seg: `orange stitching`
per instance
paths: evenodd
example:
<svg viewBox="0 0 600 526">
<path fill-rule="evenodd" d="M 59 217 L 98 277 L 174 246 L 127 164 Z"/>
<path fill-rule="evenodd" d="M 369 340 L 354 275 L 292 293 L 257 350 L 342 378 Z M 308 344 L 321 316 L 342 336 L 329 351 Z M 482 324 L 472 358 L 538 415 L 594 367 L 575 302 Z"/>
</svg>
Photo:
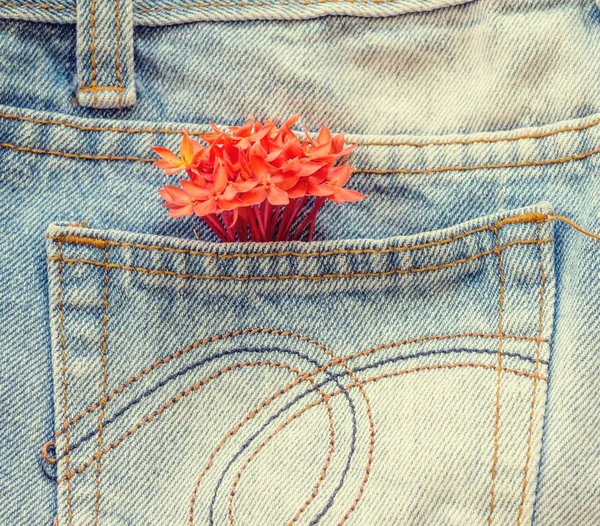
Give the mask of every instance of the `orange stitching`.
<svg viewBox="0 0 600 526">
<path fill-rule="evenodd" d="M 222 447 L 229 438 L 237 433 L 237 431 L 253 418 L 279 396 L 288 391 L 279 389 L 275 394 L 270 396 L 265 402 L 261 402 L 256 408 L 246 415 L 242 421 L 231 434 L 226 435 L 225 439 L 221 441 L 215 450 L 213 450 L 214 454 L 209 461 L 218 453 L 219 447 Z M 189 507 L 189 525 L 194 526 L 194 511 L 198 491 L 204 476 L 208 470 L 206 468 L 198 477 L 193 489 Z M 324 352 L 327 356 L 334 357 L 333 353 L 324 345 L 316 340 L 310 340 L 306 337 L 301 337 L 308 343 L 313 345 Z M 314 372 L 309 375 L 304 375 L 304 378 L 300 377 L 296 380 L 286 386 L 288 390 L 299 384 L 301 381 L 312 378 L 317 375 Z M 370 408 L 370 403 L 367 398 L 367 404 Z"/>
<path fill-rule="evenodd" d="M 37 5 L 30 4 L 8 3 L 0 2 L 0 8 L 5 7 L 11 8 L 12 7 L 34 9 L 38 9 L 55 10 L 60 11 L 65 10 L 76 11 L 76 7 L 66 7 L 58 5 L 41 4 Z"/>
<path fill-rule="evenodd" d="M 600 119 L 595 120 L 581 125 L 563 127 L 552 131 L 518 135 L 512 137 L 484 138 L 457 140 L 420 142 L 386 141 L 346 141 L 350 144 L 357 144 L 361 146 L 406 146 L 421 147 L 425 146 L 462 145 L 481 143 L 490 143 L 521 140 L 526 139 L 539 139 L 574 131 L 581 131 L 600 125 Z M 167 129 L 133 128 L 90 126 L 48 119 L 39 119 L 0 112 L 0 118 L 24 121 L 42 125 L 57 125 L 85 131 L 100 132 L 112 132 L 133 134 L 142 133 L 182 134 L 184 129 Z M 189 135 L 200 136 L 207 133 L 207 131 L 188 131 Z M 67 8 L 47 6 L 44 8 L 51 8 L 62 10 Z M 0 7 L 4 5 L 17 6 L 17 4 L 4 4 L 0 3 Z M 77 8 L 69 8 L 75 11 Z"/>
<path fill-rule="evenodd" d="M 147 367 L 128 379 L 108 395 L 106 402 L 107 403 L 123 392 L 131 385 L 137 382 L 157 368 L 179 358 L 200 347 L 215 342 L 246 335 L 265 334 L 292 338 L 313 345 L 322 350 L 327 349 L 316 340 L 311 339 L 298 333 L 276 329 L 260 328 L 252 328 L 227 333 L 219 334 L 199 340 L 188 346 L 172 354 L 157 360 Z M 68 422 L 72 426 L 89 414 L 96 411 L 100 406 L 100 402 L 97 402 L 83 411 L 78 415 Z M 64 427 L 55 433 L 56 438 L 65 432 L 67 428 Z"/>
<path fill-rule="evenodd" d="M 62 262 L 58 262 L 58 266 L 59 324 L 58 329 L 61 352 L 61 370 L 63 393 L 63 412 L 65 435 L 65 444 L 64 448 L 65 462 L 65 472 L 70 473 L 70 461 L 69 457 L 70 451 L 70 440 L 68 410 L 68 386 L 66 345 L 64 331 L 64 305 L 63 266 Z M 66 499 L 68 512 L 68 525 L 72 525 L 73 514 L 71 494 L 72 490 L 72 485 L 69 478 L 67 485 Z M 58 256 L 62 255 L 62 245 L 58 242 L 57 249 Z"/>
<path fill-rule="evenodd" d="M 319 394 L 325 401 L 329 422 L 329 443 L 328 452 L 317 482 L 313 488 L 311 494 L 294 517 L 288 524 L 288 526 L 296 522 L 318 494 L 321 486 L 326 477 L 335 449 L 335 432 L 333 412 L 327 395 L 319 388 L 317 388 L 314 378 L 310 378 L 309 381 Z M 269 436 L 268 435 L 247 458 L 244 464 L 238 472 L 230 489 L 229 495 L 228 516 L 230 525 L 234 526 L 233 503 L 238 485 L 244 473 L 250 464 L 274 437 L 302 414 L 298 412 L 279 425 Z M 299 411 L 304 413 L 304 410 Z"/>
<path fill-rule="evenodd" d="M 135 426 L 113 442 L 91 457 L 78 467 L 70 471 L 58 480 L 58 484 L 68 481 L 76 475 L 80 474 L 92 465 L 95 459 L 103 457 L 108 452 L 114 449 L 130 437 L 135 435 L 145 424 L 149 424 L 173 405 L 182 399 L 197 391 L 203 386 L 229 372 L 249 367 L 265 366 L 284 369 L 294 373 L 299 377 L 306 378 L 306 374 L 288 364 L 264 360 L 260 361 L 250 361 L 232 364 L 217 371 L 197 382 L 192 386 L 180 392 L 174 397 L 170 398 L 165 404 L 145 417 L 140 420 Z"/>
<path fill-rule="evenodd" d="M 315 499 L 319 492 L 322 484 L 326 477 L 327 472 L 331 463 L 331 460 L 335 451 L 335 441 L 334 428 L 330 427 L 330 437 L 328 454 L 321 470 L 319 478 L 312 491 L 309 497 L 296 513 L 292 519 L 288 522 L 288 526 L 293 525 L 301 516 Z M 326 405 L 330 410 L 331 406 L 327 399 Z M 333 412 L 331 412 L 332 416 L 333 419 Z"/>
<path fill-rule="evenodd" d="M 260 444 L 254 452 L 249 456 L 237 475 L 230 491 L 229 500 L 229 517 L 230 525 L 234 525 L 232 510 L 232 502 L 236 492 L 236 488 L 239 483 L 243 473 L 250 463 L 256 456 L 272 438 L 307 411 L 323 402 L 327 404 L 332 397 L 337 396 L 357 386 L 357 383 L 341 388 L 326 395 L 321 395 L 321 399 L 316 402 L 310 403 L 291 416 Z M 442 369 L 450 369 L 462 367 L 467 367 L 480 368 L 490 370 L 496 369 L 496 366 L 478 363 L 456 363 L 454 364 L 441 364 L 429 366 L 420 366 L 407 369 L 378 375 L 369 378 L 362 383 L 363 385 L 384 379 L 414 372 L 421 372 Z M 531 373 L 527 373 L 506 367 L 505 371 L 521 376 L 526 376 L 530 377 Z M 300 514 L 287 524 L 289 526 L 295 522 Z M 534 382 L 538 382 L 539 374 L 534 377 Z M 338 524 L 343 524 L 344 519 Z M 190 522 L 190 526 L 193 526 L 193 522 Z"/>
<path fill-rule="evenodd" d="M 463 367 L 481 368 L 487 370 L 494 370 L 497 366 L 479 363 L 455 363 L 453 364 L 440 364 L 429 366 L 420 366 L 412 368 L 378 375 L 369 378 L 360 384 L 364 385 L 384 379 L 416 372 L 420 372 L 444 369 L 451 369 Z M 284 427 L 292 422 L 310 409 L 333 397 L 348 391 L 359 385 L 356 383 L 339 389 L 320 398 L 318 401 L 310 403 L 300 410 L 284 423 Z M 520 376 L 533 377 L 546 380 L 547 378 L 510 368 L 505 368 L 505 371 Z M 194 526 L 193 519 L 193 506 L 195 502 L 197 488 L 195 486 L 191 504 L 191 509 L 189 526 Z M 214 449 L 209 458 L 209 462 L 205 468 L 202 477 L 207 473 L 218 450 Z M 236 426 L 233 431 L 229 432 L 226 436 L 233 436 L 240 429 Z M 346 515 L 337 526 L 342 525 L 347 519 Z M 222 448 L 224 441 L 221 441 L 216 448 Z M 233 524 L 231 515 L 229 524 Z M 292 520 L 288 525 L 293 523 Z"/>
<path fill-rule="evenodd" d="M 354 171 L 357 173 L 377 175 L 394 174 L 416 175 L 458 171 L 468 171 L 486 169 L 515 168 L 533 166 L 545 166 L 555 164 L 560 164 L 584 159 L 600 153 L 600 147 L 596 149 L 581 153 L 555 159 L 550 159 L 535 161 L 514 162 L 503 164 L 486 164 L 466 166 L 447 166 L 425 169 L 364 169 L 360 168 Z M 8 143 L 0 143 L 0 147 L 31 153 L 55 155 L 70 158 L 75 158 L 99 160 L 114 161 L 126 161 L 150 163 L 156 162 L 159 158 L 148 158 L 129 156 L 95 155 L 49 150 L 19 146 Z"/>
<path fill-rule="evenodd" d="M 516 168 L 534 166 L 545 166 L 554 164 L 558 164 L 585 159 L 592 156 L 600 153 L 600 147 L 592 150 L 581 153 L 554 159 L 549 159 L 534 161 L 513 162 L 501 164 L 487 164 L 464 166 L 446 166 L 424 169 L 385 169 L 381 170 L 363 169 L 356 169 L 355 173 L 371 174 L 375 175 L 396 174 L 414 175 L 440 173 L 442 172 L 469 171 L 484 169 Z"/>
<path fill-rule="evenodd" d="M 54 155 L 71 159 L 97 160 L 108 161 L 118 161 L 137 162 L 152 163 L 156 161 L 156 158 L 143 158 L 132 156 L 95 155 L 88 154 L 72 153 L 53 150 L 44 150 L 42 149 L 18 146 L 8 143 L 0 143 L 0 147 L 18 151 L 44 155 Z"/>
<path fill-rule="evenodd" d="M 4 113 L 0 112 L 0 118 L 28 122 L 41 125 L 55 125 L 83 131 L 98 132 L 108 132 L 132 134 L 144 133 L 159 134 L 182 134 L 184 129 L 168 129 L 160 128 L 156 129 L 144 128 L 130 128 L 90 126 L 48 119 L 41 119 Z M 206 130 L 204 131 L 188 131 L 189 135 L 196 136 L 200 136 L 209 132 Z"/>
<path fill-rule="evenodd" d="M 505 297 L 505 278 L 501 255 L 498 251 L 498 264 L 500 288 L 499 301 L 498 334 L 499 334 L 497 356 L 497 378 L 495 408 L 495 424 L 493 434 L 493 458 L 491 472 L 491 485 L 488 524 L 492 525 L 495 500 L 495 491 L 497 468 L 499 453 L 499 434 L 501 410 L 501 404 L 500 400 L 501 390 L 501 377 L 503 369 L 503 359 L 502 355 L 503 339 L 504 295 Z M 494 230 L 495 246 L 499 248 L 499 238 L 498 229 Z"/>
<path fill-rule="evenodd" d="M 210 281 L 218 280 L 229 281 L 280 281 L 294 279 L 309 281 L 320 281 L 326 279 L 377 277 L 418 273 L 440 270 L 471 262 L 490 255 L 500 253 L 510 247 L 522 245 L 537 245 L 551 242 L 553 240 L 548 238 L 540 241 L 532 239 L 515 240 L 500 247 L 481 252 L 471 256 L 440 265 L 405 269 L 392 269 L 387 271 L 354 273 L 329 273 L 317 275 L 303 275 L 299 274 L 281 275 L 263 275 L 259 276 L 251 275 L 240 276 L 220 275 L 205 275 L 185 273 L 180 273 L 164 269 L 151 269 L 112 263 L 106 264 L 99 261 L 77 258 L 62 258 L 61 261 L 70 264 L 87 264 L 92 266 L 113 268 L 127 271 L 131 271 L 154 275 L 166 275 L 182 279 L 196 279 Z M 58 256 L 48 257 L 48 261 L 59 261 Z"/>
<path fill-rule="evenodd" d="M 103 324 L 101 351 L 102 361 L 102 394 L 98 424 L 98 439 L 97 437 L 98 452 L 102 450 L 103 440 L 103 421 L 105 413 L 106 399 L 108 388 L 107 353 L 108 331 L 108 310 L 109 288 L 109 270 L 107 266 L 105 271 L 104 284 L 104 291 L 103 306 L 104 310 L 103 317 Z M 95 526 L 99 525 L 99 516 L 101 493 L 100 488 L 101 466 L 101 458 L 98 456 L 96 466 L 96 476 L 95 483 L 96 487 L 95 500 L 94 522 Z M 108 263 L 109 259 L 109 250 L 108 245 L 105 249 L 105 262 Z"/>
<path fill-rule="evenodd" d="M 318 348 L 324 351 L 325 354 L 332 358 L 331 362 L 321 367 L 323 371 L 334 365 L 341 365 L 359 389 L 361 395 L 366 403 L 368 423 L 369 425 L 369 441 L 368 458 L 364 476 L 361 482 L 358 493 L 350 507 L 346 512 L 340 524 L 343 524 L 353 512 L 362 498 L 367 483 L 369 478 L 371 466 L 373 461 L 373 456 L 375 436 L 375 429 L 370 400 L 364 389 L 362 382 L 348 366 L 347 359 L 342 359 L 335 357 L 334 353 L 322 344 L 317 344 Z M 274 400 L 289 390 L 301 382 L 314 377 L 317 373 L 315 369 L 310 375 L 305 378 L 301 378 L 289 384 L 282 390 L 278 391 L 264 402 L 261 402 L 257 408 L 249 413 L 242 421 L 231 436 L 235 435 L 240 428 L 255 417 L 263 408 L 268 406 Z M 199 476 L 194 487 L 190 501 L 189 518 L 189 525 L 193 526 L 194 508 L 198 491 L 204 476 L 207 472 L 206 468 Z M 227 436 L 220 444 L 219 448 L 227 441 Z M 217 449 L 212 452 L 216 455 L 219 449 Z"/>
<path fill-rule="evenodd" d="M 275 329 L 253 328 L 228 333 L 220 334 L 200 340 L 187 347 L 156 361 L 127 380 L 120 386 L 114 389 L 107 397 L 107 404 L 133 384 L 137 382 L 157 368 L 181 357 L 195 349 L 210 343 L 244 335 L 260 333 L 288 337 L 292 337 L 311 344 L 320 344 L 315 340 L 311 340 L 297 333 Z M 395 342 L 384 344 L 374 348 L 375 351 L 392 348 L 406 344 L 419 343 L 426 341 L 443 341 L 448 339 L 469 338 L 479 338 L 486 339 L 497 338 L 499 335 L 479 332 L 460 333 L 442 336 L 431 336 L 414 339 L 403 342 Z M 100 407 L 100 402 L 96 402 L 68 422 L 72 426 Z M 538 342 L 537 338 L 528 336 L 505 334 L 503 339 L 513 339 L 517 341 L 529 341 Z M 67 430 L 63 427 L 54 434 L 56 438 Z M 540 339 L 540 343 L 549 343 L 548 339 Z"/>
<path fill-rule="evenodd" d="M 529 212 L 516 216 L 508 217 L 497 222 L 497 224 L 491 229 L 498 229 L 510 224 L 533 223 L 537 223 L 546 222 L 549 218 L 549 214 L 542 212 Z"/>
<path fill-rule="evenodd" d="M 145 424 L 149 424 L 173 405 L 182 399 L 199 390 L 202 386 L 219 377 L 229 371 L 247 367 L 254 367 L 260 365 L 272 366 L 277 362 L 261 361 L 252 361 L 233 364 L 211 374 L 178 394 L 156 410 L 140 420 L 135 426 L 95 455 L 91 457 L 75 469 L 68 472 L 57 481 L 59 485 L 86 470 L 92 464 L 96 458 L 101 457 L 117 447 L 126 440 L 137 433 Z M 226 437 L 232 437 L 248 422 L 275 400 L 301 383 L 334 366 L 339 365 L 357 357 L 357 355 L 334 359 L 308 374 L 296 370 L 299 378 L 277 391 L 248 414 L 234 430 L 227 433 Z M 413 372 L 421 370 L 428 370 L 445 369 L 459 367 L 472 367 L 488 369 L 496 369 L 496 366 L 480 363 L 459 363 L 457 364 L 440 364 L 432 366 L 419 366 L 407 371 Z M 521 376 L 531 378 L 537 377 L 541 380 L 546 381 L 546 377 L 514 369 L 505 368 L 504 371 Z M 277 364 L 276 367 L 292 370 L 293 368 L 287 364 Z M 366 381 L 359 384 L 354 383 L 351 387 L 357 387 L 368 382 Z M 218 452 L 217 450 L 209 462 L 212 466 L 212 459 Z M 207 472 L 206 468 L 201 477 Z M 223 447 L 224 441 L 223 442 L 219 449 Z"/>
<path fill-rule="evenodd" d="M 467 145 L 481 143 L 488 143 L 509 142 L 526 139 L 539 139 L 561 134 L 566 132 L 583 131 L 596 126 L 600 125 L 600 119 L 596 119 L 584 124 L 567 126 L 559 129 L 512 136 L 508 136 L 492 138 L 482 138 L 447 140 L 417 142 L 419 141 L 371 141 L 357 142 L 357 144 L 373 146 L 407 146 L 419 148 L 429 146 L 462 145 Z"/>
<path fill-rule="evenodd" d="M 82 245 L 93 246 L 97 248 L 103 249 L 108 246 L 120 246 L 115 242 L 111 241 L 97 238 L 93 238 L 81 237 L 70 235 L 62 236 L 48 237 L 54 241 L 60 241 L 64 244 Z M 80 225 L 76 224 L 72 226 L 78 227 Z M 87 228 L 85 225 L 81 228 Z M 176 249 L 172 249 L 175 251 Z"/>
<path fill-rule="evenodd" d="M 428 248 L 447 244 L 475 234 L 499 228 L 507 224 L 524 223 L 532 223 L 546 220 L 549 214 L 532 212 L 501 220 L 495 226 L 487 225 L 461 233 L 451 237 L 436 241 L 401 247 L 391 247 L 384 249 L 334 249 L 325 251 L 307 252 L 286 251 L 265 253 L 243 253 L 221 254 L 213 252 L 188 249 L 182 249 L 157 245 L 147 245 L 139 243 L 114 241 L 110 240 L 72 235 L 48 236 L 54 241 L 60 241 L 64 244 L 72 244 L 89 245 L 103 248 L 107 245 L 143 249 L 202 256 L 220 259 L 245 258 L 262 258 L 292 256 L 301 258 L 314 257 L 321 257 L 335 255 L 349 255 L 372 254 L 376 255 Z"/>
<path fill-rule="evenodd" d="M 256 2 L 246 1 L 233 3 L 232 2 L 190 3 L 177 6 L 168 6 L 156 8 L 150 8 L 136 9 L 137 12 L 144 13 L 181 10 L 182 9 L 203 8 L 256 7 L 272 7 L 267 2 Z M 289 0 L 286 2 L 281 1 L 277 2 L 271 2 L 272 5 L 281 5 L 286 6 L 290 4 L 296 4 L 302 6 L 307 6 L 317 4 L 334 3 L 343 2 L 355 4 L 356 0 Z M 393 3 L 398 0 L 362 0 L 363 3 L 371 2 L 380 4 L 385 3 Z"/>
<path fill-rule="evenodd" d="M 296 380 L 288 384 L 271 395 L 243 418 L 232 430 L 228 431 L 224 438 L 220 441 L 210 454 L 207 463 L 199 476 L 193 489 L 190 504 L 190 515 L 189 526 L 194 526 L 193 517 L 197 493 L 202 481 L 212 466 L 215 457 L 224 446 L 227 441 L 238 433 L 240 429 L 244 426 L 274 401 L 298 385 L 302 380 Z M 398 342 L 393 342 L 366 349 L 353 355 L 342 358 L 338 358 L 311 372 L 307 377 L 313 377 L 336 365 L 344 364 L 349 361 L 364 356 L 376 353 L 381 350 L 394 347 L 427 341 L 435 340 L 439 341 L 454 338 L 458 335 L 451 335 L 447 336 L 441 336 L 421 337 Z M 507 368 L 506 371 L 520 376 L 532 377 L 531 373 L 529 373 Z M 485 368 L 494 369 L 495 366 L 482 364 L 478 364 L 477 367 L 481 366 Z M 427 368 L 449 368 L 448 363 L 444 366 L 434 366 Z M 423 367 L 417 367 L 408 371 L 410 372 L 419 370 Z M 481 337 L 485 337 L 489 335 L 482 334 Z M 540 378 L 546 380 L 545 376 Z M 342 522 L 346 521 L 345 517 Z"/>
<path fill-rule="evenodd" d="M 97 63 L 96 65 L 95 46 L 95 0 L 91 0 L 90 11 L 89 25 L 90 29 L 90 46 L 89 44 L 91 59 L 91 90 L 93 94 L 93 105 L 97 106 L 98 100 L 97 102 L 96 79 L 96 71 Z M 86 90 L 90 88 L 81 88 L 80 91 Z"/>
<path fill-rule="evenodd" d="M 119 86 L 107 86 L 89 85 L 91 86 L 83 87 L 79 88 L 78 92 L 90 92 L 94 93 L 104 91 L 114 91 L 123 92 L 126 88 Z"/>
<path fill-rule="evenodd" d="M 533 434 L 533 426 L 537 401 L 538 379 L 534 379 L 533 392 L 529 417 L 529 421 L 526 445 L 526 456 L 525 465 L 523 469 L 522 489 L 518 511 L 517 522 L 517 526 L 520 526 L 522 517 L 527 490 L 529 465 L 531 457 L 531 450 Z M 542 251 L 540 246 L 539 251 L 540 279 L 539 300 L 538 338 L 542 338 L 544 319 L 545 291 L 546 277 L 544 268 Z M 539 341 L 536 346 L 536 357 L 535 372 L 539 373 L 540 364 L 541 344 Z M 541 225 L 538 224 L 538 237 L 541 237 Z"/>
<path fill-rule="evenodd" d="M 53 241 L 60 241 L 64 244 L 75 244 L 96 246 L 103 249 L 106 244 L 113 246 L 178 253 L 195 256 L 212 257 L 218 259 L 249 258 L 264 258 L 293 256 L 301 258 L 318 257 L 323 257 L 335 255 L 352 255 L 371 254 L 378 255 L 433 247 L 453 242 L 477 233 L 494 229 L 488 225 L 442 240 L 409 246 L 397 247 L 391 247 L 384 249 L 335 249 L 317 252 L 298 252 L 294 251 L 242 253 L 221 254 L 214 252 L 202 251 L 190 249 L 181 249 L 156 245 L 147 245 L 130 242 L 121 242 L 95 238 L 81 237 L 74 235 L 65 235 L 50 237 Z"/>
<path fill-rule="evenodd" d="M 340 521 L 339 526 L 345 523 L 357 507 L 361 500 L 368 482 L 374 457 L 373 456 L 376 432 L 375 427 L 370 399 L 366 392 L 362 381 L 347 364 L 347 361 L 339 361 L 332 351 L 324 347 L 324 352 L 332 359 L 332 363 L 338 361 L 348 375 L 355 383 L 360 393 L 366 404 L 366 408 L 369 431 L 369 444 L 367 458 L 367 463 L 365 467 L 363 478 L 361 481 L 358 492 L 353 502 L 346 512 L 342 520 Z"/>
<path fill-rule="evenodd" d="M 120 51 L 120 7 L 119 0 L 115 0 L 115 11 L 116 19 L 115 23 L 116 35 L 116 41 L 115 45 L 116 47 L 115 68 L 115 72 L 117 83 L 119 87 L 123 88 L 121 74 Z M 122 108 L 123 104 L 123 90 L 119 94 L 119 108 Z"/>
</svg>

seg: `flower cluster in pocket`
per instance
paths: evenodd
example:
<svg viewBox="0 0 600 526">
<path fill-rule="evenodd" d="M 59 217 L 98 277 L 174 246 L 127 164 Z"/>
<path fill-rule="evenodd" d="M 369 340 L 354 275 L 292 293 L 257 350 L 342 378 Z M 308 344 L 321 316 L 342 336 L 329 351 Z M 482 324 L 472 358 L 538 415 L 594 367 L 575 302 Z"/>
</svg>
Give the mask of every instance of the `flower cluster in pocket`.
<svg viewBox="0 0 600 526">
<path fill-rule="evenodd" d="M 352 167 L 344 160 L 355 147 L 345 145 L 344 134 L 332 135 L 327 127 L 323 126 L 315 139 L 305 129 L 305 137 L 301 140 L 291 128 L 297 120 L 295 116 L 278 127 L 277 122 L 252 120 L 241 126 L 231 127 L 226 132 L 211 124 L 213 132 L 200 135 L 201 142 L 184 133 L 179 156 L 164 147 L 152 148 L 162 158 L 155 164 L 169 175 L 185 170 L 189 179 L 181 179 L 178 186 L 168 185 L 159 190 L 171 217 L 195 215 L 201 217 L 221 241 L 275 241 L 299 239 L 304 234 L 309 241 L 313 236 L 317 214 L 327 200 L 340 204 L 359 201 L 365 198 L 363 194 L 345 187 L 352 175 Z"/>
</svg>

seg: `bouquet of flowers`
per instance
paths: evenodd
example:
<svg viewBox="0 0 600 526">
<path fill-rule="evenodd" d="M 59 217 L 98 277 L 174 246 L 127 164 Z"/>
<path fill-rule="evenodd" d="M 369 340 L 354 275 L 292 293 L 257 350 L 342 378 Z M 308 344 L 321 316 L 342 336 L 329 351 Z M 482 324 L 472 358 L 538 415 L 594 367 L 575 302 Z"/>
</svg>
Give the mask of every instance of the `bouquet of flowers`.
<svg viewBox="0 0 600 526">
<path fill-rule="evenodd" d="M 164 147 L 152 148 L 161 158 L 155 165 L 170 175 L 185 170 L 189 179 L 180 179 L 180 186 L 168 185 L 159 190 L 171 217 L 195 215 L 203 219 L 219 239 L 225 242 L 244 241 L 283 241 L 298 240 L 305 234 L 308 241 L 312 240 L 318 211 L 327 200 L 340 204 L 359 201 L 367 196 L 345 187 L 354 169 L 347 163 L 342 161 L 355 147 L 345 147 L 344 134 L 332 135 L 326 126 L 322 127 L 316 138 L 312 138 L 305 127 L 305 138 L 301 140 L 291 128 L 298 118 L 294 116 L 280 126 L 276 122 L 251 120 L 242 126 L 231 127 L 226 132 L 211 124 L 212 132 L 200 135 L 203 144 L 184 133 L 180 149 L 180 157 Z"/>
</svg>

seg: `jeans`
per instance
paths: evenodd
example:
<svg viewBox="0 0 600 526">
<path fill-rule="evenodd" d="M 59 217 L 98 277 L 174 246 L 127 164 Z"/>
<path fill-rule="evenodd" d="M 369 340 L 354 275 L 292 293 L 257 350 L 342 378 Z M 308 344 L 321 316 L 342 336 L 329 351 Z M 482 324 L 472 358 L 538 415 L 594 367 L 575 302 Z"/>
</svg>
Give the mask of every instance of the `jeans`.
<svg viewBox="0 0 600 526">
<path fill-rule="evenodd" d="M 597 169 L 600 105 L 596 97 L 599 9 L 590 1 L 448 1 L 257 3 L 109 2 L 97 0 L 46 5 L 0 4 L 0 323 L 0 525 L 64 525 L 279 524 L 477 524 L 594 525 L 600 523 L 598 441 L 600 412 L 597 310 L 599 242 L 552 218 L 560 213 L 595 232 L 600 232 Z M 352 187 L 369 197 L 358 203 L 325 206 L 320 213 L 313 243 L 221 244 L 197 218 L 168 218 L 156 190 L 175 181 L 154 166 L 153 144 L 177 149 L 184 128 L 197 136 L 212 120 L 221 126 L 240 124 L 251 115 L 284 120 L 296 112 L 311 131 L 325 123 L 354 143 Z"/>
</svg>

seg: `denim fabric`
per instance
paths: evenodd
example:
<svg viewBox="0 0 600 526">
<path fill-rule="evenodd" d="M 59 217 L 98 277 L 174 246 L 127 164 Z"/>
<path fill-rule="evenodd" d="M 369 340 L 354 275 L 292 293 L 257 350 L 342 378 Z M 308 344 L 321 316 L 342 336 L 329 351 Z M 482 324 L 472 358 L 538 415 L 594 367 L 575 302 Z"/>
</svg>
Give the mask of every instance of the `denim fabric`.
<svg viewBox="0 0 600 526">
<path fill-rule="evenodd" d="M 523 488 L 522 469 L 535 481 L 539 456 L 554 295 L 551 226 L 520 222 L 518 212 L 475 221 L 436 233 L 375 241 L 226 245 L 70 227 L 51 227 L 48 232 L 51 320 L 54 354 L 55 422 L 79 418 L 58 435 L 58 517 L 72 517 L 75 524 L 93 524 L 98 502 L 101 522 L 112 524 L 183 524 L 190 518 L 190 524 L 279 524 L 303 516 L 303 522 L 334 524 L 345 518 L 359 524 L 416 523 L 483 524 L 491 512 L 498 524 L 530 521 L 535 483 Z M 500 407 L 490 410 L 501 389 Z M 440 462 L 447 480 L 440 485 Z M 496 475 L 490 481 L 490 459 Z"/>
<path fill-rule="evenodd" d="M 188 24 L 135 30 L 137 103 L 122 112 L 73 106 L 77 75 L 76 26 L 9 20 L 0 22 L 0 328 L 0 525 L 61 525 L 281 524 L 476 524 L 595 525 L 600 523 L 598 440 L 600 409 L 598 299 L 599 243 L 544 215 L 556 212 L 600 233 L 598 186 L 597 9 L 592 2 L 482 2 L 388 18 L 329 17 L 312 20 Z M 284 118 L 298 111 L 313 130 L 324 121 L 356 143 L 352 186 L 370 197 L 356 204 L 323 208 L 313 244 L 220 245 L 198 221 L 168 219 L 155 190 L 173 180 L 152 165 L 151 145 L 178 146 L 184 126 L 196 134 L 215 118 L 221 125 L 244 121 L 249 113 Z M 43 443 L 56 440 L 57 467 L 39 458 Z M 20 17 L 33 8 L 0 6 L 0 12 Z"/>
<path fill-rule="evenodd" d="M 297 113 L 312 130 L 326 123 L 334 130 L 371 135 L 455 135 L 544 126 L 600 113 L 597 88 L 600 83 L 600 11 L 593 0 L 480 0 L 455 7 L 392 17 L 367 18 L 344 16 L 292 21 L 281 20 L 228 23 L 209 22 L 159 27 L 135 26 L 134 40 L 137 104 L 124 112 L 114 111 L 98 114 L 98 110 L 72 105 L 79 83 L 76 61 L 76 26 L 0 20 L 0 101 L 5 104 L 80 116 L 204 124 L 209 120 L 222 124 L 241 124 L 251 115 L 267 119 Z M 351 2 L 329 3 L 347 9 Z M 380 2 L 374 9 L 397 3 Z"/>
<path fill-rule="evenodd" d="M 83 106 L 98 108 L 121 108 L 133 105 L 136 99 L 134 80 L 133 33 L 133 7 L 132 0 L 120 0 L 113 2 L 102 2 L 95 0 L 87 0 L 78 3 L 77 16 L 77 101 Z"/>
</svg>

